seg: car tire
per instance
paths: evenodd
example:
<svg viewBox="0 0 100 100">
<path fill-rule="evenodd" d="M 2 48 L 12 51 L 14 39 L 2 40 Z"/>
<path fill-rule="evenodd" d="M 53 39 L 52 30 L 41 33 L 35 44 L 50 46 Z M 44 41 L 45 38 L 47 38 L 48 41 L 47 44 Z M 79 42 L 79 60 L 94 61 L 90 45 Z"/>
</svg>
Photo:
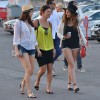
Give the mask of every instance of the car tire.
<svg viewBox="0 0 100 100">
<path fill-rule="evenodd" d="M 99 39 L 96 41 L 100 42 L 100 39 Z"/>
</svg>

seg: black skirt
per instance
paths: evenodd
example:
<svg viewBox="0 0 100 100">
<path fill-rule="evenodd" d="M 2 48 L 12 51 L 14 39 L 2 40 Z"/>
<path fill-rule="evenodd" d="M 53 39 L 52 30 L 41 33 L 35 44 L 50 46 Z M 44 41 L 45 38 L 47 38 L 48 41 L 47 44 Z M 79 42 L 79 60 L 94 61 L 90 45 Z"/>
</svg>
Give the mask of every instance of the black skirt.
<svg viewBox="0 0 100 100">
<path fill-rule="evenodd" d="M 40 68 L 42 66 L 45 65 L 52 63 L 53 63 L 53 50 L 46 51 L 42 50 L 40 50 L 42 54 L 42 56 L 38 57 L 36 53 L 36 56 L 35 56 L 39 65 Z"/>
</svg>

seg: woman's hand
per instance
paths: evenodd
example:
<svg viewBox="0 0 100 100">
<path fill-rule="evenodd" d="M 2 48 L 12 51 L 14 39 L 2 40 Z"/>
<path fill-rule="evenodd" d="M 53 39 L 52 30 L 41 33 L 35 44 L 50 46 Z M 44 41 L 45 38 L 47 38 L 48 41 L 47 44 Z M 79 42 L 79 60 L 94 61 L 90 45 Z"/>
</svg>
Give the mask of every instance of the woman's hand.
<svg viewBox="0 0 100 100">
<path fill-rule="evenodd" d="M 64 37 L 64 39 L 68 39 L 71 38 L 71 34 L 65 34 Z"/>
<path fill-rule="evenodd" d="M 15 45 L 14 47 L 15 51 L 15 55 L 17 58 L 22 57 L 22 53 L 19 49 L 18 51 L 18 45 Z"/>
<path fill-rule="evenodd" d="M 39 57 L 43 55 L 42 54 L 37 44 L 36 47 L 35 46 L 37 53 L 38 58 Z"/>
<path fill-rule="evenodd" d="M 38 53 L 38 57 L 41 57 L 42 55 L 41 51 L 40 50 L 39 48 L 37 52 Z"/>
<path fill-rule="evenodd" d="M 20 51 L 19 50 L 15 50 L 15 55 L 17 58 L 22 57 L 22 55 Z"/>
</svg>

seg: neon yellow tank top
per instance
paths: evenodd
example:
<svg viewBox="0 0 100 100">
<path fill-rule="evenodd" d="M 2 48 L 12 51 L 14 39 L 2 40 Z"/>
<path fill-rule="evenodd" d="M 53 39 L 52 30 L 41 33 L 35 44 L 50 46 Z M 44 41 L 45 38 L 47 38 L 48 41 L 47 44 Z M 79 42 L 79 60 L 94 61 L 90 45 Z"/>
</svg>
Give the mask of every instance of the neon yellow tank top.
<svg viewBox="0 0 100 100">
<path fill-rule="evenodd" d="M 40 49 L 46 51 L 50 50 L 54 48 L 54 45 L 52 35 L 51 27 L 49 25 L 48 31 L 47 29 L 47 33 L 46 35 L 46 30 L 43 28 L 41 27 L 43 26 L 39 25 L 37 30 L 36 31 L 36 36 L 39 48 Z M 37 31 L 38 31 L 38 32 L 37 33 Z"/>
</svg>

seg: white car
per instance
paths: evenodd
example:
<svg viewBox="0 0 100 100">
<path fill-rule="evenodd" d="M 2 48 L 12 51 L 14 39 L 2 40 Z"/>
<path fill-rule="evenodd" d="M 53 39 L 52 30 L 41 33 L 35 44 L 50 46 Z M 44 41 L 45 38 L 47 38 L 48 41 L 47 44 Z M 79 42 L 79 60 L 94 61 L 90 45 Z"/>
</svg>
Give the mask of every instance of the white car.
<svg viewBox="0 0 100 100">
<path fill-rule="evenodd" d="M 94 10 L 87 12 L 84 14 L 84 18 L 86 15 L 88 18 L 88 38 L 92 38 L 91 35 L 91 29 L 94 24 L 96 21 L 100 21 L 100 10 Z M 86 31 L 82 22 L 80 26 L 85 36 L 86 36 Z"/>
<path fill-rule="evenodd" d="M 100 42 L 100 21 L 97 21 L 97 23 L 96 21 L 91 29 L 91 37 L 93 37 L 95 39 L 99 42 Z"/>
<path fill-rule="evenodd" d="M 14 24 L 15 23 L 17 19 L 12 19 L 14 20 L 11 20 L 4 22 L 3 26 L 4 30 L 11 33 L 12 34 L 13 34 L 13 30 Z"/>
</svg>

